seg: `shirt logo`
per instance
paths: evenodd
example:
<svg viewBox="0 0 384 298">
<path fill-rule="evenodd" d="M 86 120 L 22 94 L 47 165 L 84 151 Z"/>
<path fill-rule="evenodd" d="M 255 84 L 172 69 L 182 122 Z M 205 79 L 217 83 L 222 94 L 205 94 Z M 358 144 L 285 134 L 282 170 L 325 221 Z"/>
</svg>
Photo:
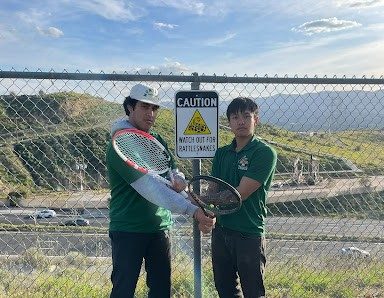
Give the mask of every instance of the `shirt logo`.
<svg viewBox="0 0 384 298">
<path fill-rule="evenodd" d="M 244 156 L 239 159 L 238 164 L 238 169 L 241 170 L 248 170 L 248 166 L 249 162 L 247 156 L 244 155 Z"/>
</svg>

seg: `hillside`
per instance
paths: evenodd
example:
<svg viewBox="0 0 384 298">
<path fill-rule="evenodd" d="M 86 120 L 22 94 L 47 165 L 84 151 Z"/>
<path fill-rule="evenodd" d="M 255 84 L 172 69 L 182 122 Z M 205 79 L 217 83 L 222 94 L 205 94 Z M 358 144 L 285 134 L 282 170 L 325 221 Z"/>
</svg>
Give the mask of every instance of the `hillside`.
<svg viewBox="0 0 384 298">
<path fill-rule="evenodd" d="M 78 189 L 80 182 L 88 189 L 107 188 L 105 161 L 105 150 L 109 137 L 109 128 L 112 121 L 124 114 L 120 104 L 112 103 L 88 94 L 79 94 L 72 92 L 16 96 L 12 94 L 0 97 L 0 197 L 5 197 L 10 191 L 39 192 L 70 190 Z M 383 133 L 379 131 L 352 131 L 311 135 L 294 132 L 270 125 L 262 125 L 257 129 L 257 134 L 276 148 L 279 157 L 277 174 L 292 173 L 294 160 L 298 157 L 304 162 L 303 171 L 307 170 L 308 159 L 313 155 L 320 160 L 320 171 L 337 171 L 352 170 L 346 160 L 353 163 L 367 174 L 382 173 L 384 156 L 383 143 Z M 154 128 L 162 134 L 168 142 L 172 151 L 174 151 L 174 120 L 173 111 L 164 109 L 160 112 Z M 229 143 L 232 137 L 231 133 L 225 129 L 220 129 L 220 145 Z M 180 168 L 187 173 L 191 173 L 191 160 L 179 160 Z M 210 167 L 210 160 L 202 160 L 202 171 L 208 174 Z M 226 125 L 225 119 L 221 119 L 222 124 Z M 83 170 L 82 165 L 87 165 Z"/>
<path fill-rule="evenodd" d="M 100 98 L 92 96 L 88 94 L 80 94 L 73 92 L 62 92 L 58 93 L 14 96 L 14 94 L 0 96 L 0 118 L 1 122 L 0 129 L 0 142 L 16 137 L 21 138 L 24 136 L 61 131 L 70 130 L 77 127 L 87 128 L 95 125 L 108 127 L 110 120 L 117 115 L 121 114 L 120 106 L 116 104 L 110 103 Z"/>
</svg>

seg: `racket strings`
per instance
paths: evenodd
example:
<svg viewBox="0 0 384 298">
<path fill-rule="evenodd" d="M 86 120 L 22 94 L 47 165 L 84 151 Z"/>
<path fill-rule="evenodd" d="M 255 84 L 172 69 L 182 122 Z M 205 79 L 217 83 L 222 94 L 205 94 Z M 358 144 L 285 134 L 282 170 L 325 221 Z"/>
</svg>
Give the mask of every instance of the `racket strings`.
<svg viewBox="0 0 384 298">
<path fill-rule="evenodd" d="M 198 202 L 207 209 L 215 213 L 218 212 L 221 214 L 231 213 L 234 210 L 238 210 L 241 204 L 239 196 L 235 193 L 222 184 L 211 180 L 199 179 L 195 186 L 199 185 L 201 188 L 197 188 L 191 185 L 190 192 L 194 200 Z"/>
<path fill-rule="evenodd" d="M 154 142 L 144 136 L 133 134 L 122 134 L 115 139 L 116 144 L 121 152 L 125 157 L 139 166 L 148 170 L 154 172 L 162 173 L 168 170 L 169 166 L 169 157 L 167 153 Z"/>
<path fill-rule="evenodd" d="M 238 198 L 237 197 L 234 193 L 229 190 L 225 190 L 217 193 L 213 193 L 204 195 L 201 196 L 201 200 L 205 202 L 207 204 L 217 204 L 224 205 L 233 204 L 238 202 Z"/>
</svg>

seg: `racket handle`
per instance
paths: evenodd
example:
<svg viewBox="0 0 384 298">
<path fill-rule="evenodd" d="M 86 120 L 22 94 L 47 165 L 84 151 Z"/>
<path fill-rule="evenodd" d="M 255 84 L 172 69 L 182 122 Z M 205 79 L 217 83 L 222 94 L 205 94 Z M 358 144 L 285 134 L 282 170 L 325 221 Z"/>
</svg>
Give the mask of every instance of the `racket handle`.
<svg viewBox="0 0 384 298">
<path fill-rule="evenodd" d="M 193 199 L 196 203 L 202 210 L 205 216 L 212 218 L 216 217 L 215 216 L 208 213 L 198 200 L 195 198 L 196 194 L 192 193 L 191 194 L 192 199 Z"/>
</svg>

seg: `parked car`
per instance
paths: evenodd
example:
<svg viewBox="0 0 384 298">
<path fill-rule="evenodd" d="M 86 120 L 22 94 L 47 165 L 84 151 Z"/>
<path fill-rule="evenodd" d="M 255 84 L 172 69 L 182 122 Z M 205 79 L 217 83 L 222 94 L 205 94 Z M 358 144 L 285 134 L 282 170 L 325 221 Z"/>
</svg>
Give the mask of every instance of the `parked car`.
<svg viewBox="0 0 384 298">
<path fill-rule="evenodd" d="M 50 209 L 46 209 L 42 210 L 39 210 L 32 214 L 32 217 L 39 218 L 51 218 L 56 217 L 56 212 L 54 210 Z"/>
<path fill-rule="evenodd" d="M 349 247 L 343 248 L 341 249 L 341 253 L 344 255 L 354 256 L 354 257 L 358 256 L 365 257 L 370 257 L 370 253 L 368 251 L 352 246 L 353 247 Z"/>
<path fill-rule="evenodd" d="M 77 219 L 73 219 L 65 221 L 64 224 L 66 226 L 89 226 L 90 224 L 89 220 L 82 218 L 75 218 Z"/>
<path fill-rule="evenodd" d="M 36 217 L 35 213 L 31 214 L 29 214 L 24 216 L 24 219 L 35 219 Z"/>
</svg>

